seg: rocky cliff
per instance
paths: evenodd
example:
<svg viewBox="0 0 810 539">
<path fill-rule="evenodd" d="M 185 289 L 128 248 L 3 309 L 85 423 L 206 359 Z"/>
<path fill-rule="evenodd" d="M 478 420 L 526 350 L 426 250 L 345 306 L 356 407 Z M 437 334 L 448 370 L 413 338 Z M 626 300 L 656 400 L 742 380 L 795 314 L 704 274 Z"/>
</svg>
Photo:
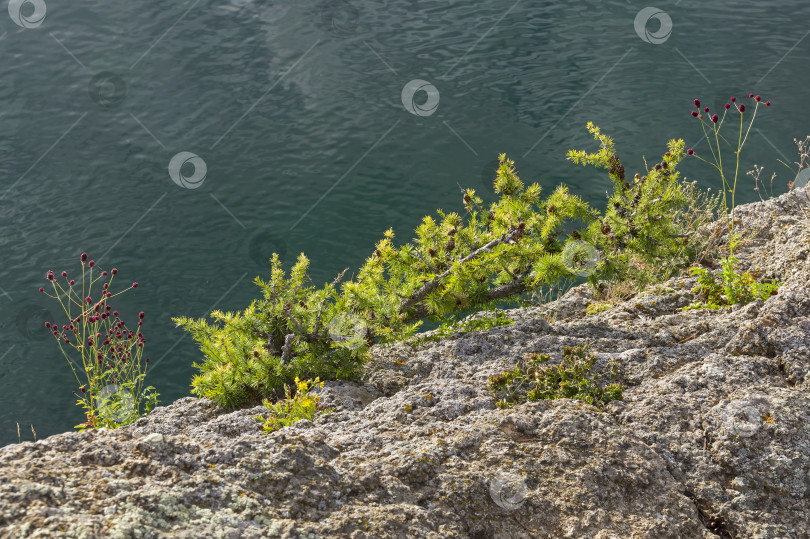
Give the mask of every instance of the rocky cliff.
<svg viewBox="0 0 810 539">
<path fill-rule="evenodd" d="M 375 349 L 364 384 L 328 383 L 320 395 L 337 412 L 265 435 L 251 415 L 265 413 L 264 407 L 227 413 L 209 401 L 186 397 L 122 429 L 63 434 L 0 448 L 0 537 L 435 537 L 743 538 L 810 537 L 810 265 L 806 259 L 810 248 L 810 202 L 802 189 L 769 201 L 738 207 L 736 215 L 750 240 L 740 248 L 741 266 L 785 283 L 774 296 L 742 307 L 682 312 L 691 301 L 694 278 L 673 279 L 598 315 L 584 313 L 592 297 L 585 286 L 574 288 L 552 305 L 509 311 L 516 324 L 481 332 L 461 334 L 413 349 L 407 344 Z M 624 387 L 624 399 L 600 408 L 564 399 L 523 404 L 508 410 L 499 409 L 486 389 L 488 378 L 511 368 L 526 353 L 543 352 L 560 362 L 562 347 L 590 341 L 597 371 L 612 370 Z"/>
</svg>

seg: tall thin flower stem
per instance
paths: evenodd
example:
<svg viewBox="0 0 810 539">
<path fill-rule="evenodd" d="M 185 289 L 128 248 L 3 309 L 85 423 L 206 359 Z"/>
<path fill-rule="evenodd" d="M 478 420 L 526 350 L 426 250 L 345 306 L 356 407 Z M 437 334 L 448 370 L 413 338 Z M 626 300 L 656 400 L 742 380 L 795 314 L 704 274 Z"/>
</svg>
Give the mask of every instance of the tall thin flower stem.
<svg viewBox="0 0 810 539">
<path fill-rule="evenodd" d="M 80 398 L 77 404 L 86 408 L 87 422 L 77 428 L 106 426 L 114 428 L 134 420 L 130 413 L 125 420 L 115 416 L 116 411 L 129 404 L 122 405 L 121 401 L 101 394 L 112 383 L 131 392 L 136 413 L 143 398 L 147 399 L 147 411 L 157 404 L 157 393 L 148 393 L 155 388 L 149 387 L 142 391 L 145 371 L 140 368 L 145 340 L 140 332 L 144 312 L 138 315 L 138 329 L 130 330 L 109 305 L 109 300 L 133 288 L 137 288 L 138 282 L 114 295 L 109 289 L 118 270 L 113 268 L 102 288 L 101 298 L 92 299 L 94 283 L 108 276 L 106 270 L 94 277 L 94 261 L 87 262 L 87 254 L 82 252 L 82 282 L 80 286 L 72 279 L 65 288 L 51 270 L 46 276 L 51 282 L 54 294 L 45 294 L 59 301 L 61 307 L 68 320 L 61 328 L 57 323 L 46 322 L 46 327 L 51 328 L 61 352 L 67 360 L 79 385 L 80 393 L 72 392 Z M 83 384 L 64 345 L 69 345 L 80 354 L 88 382 Z M 62 272 L 62 278 L 68 282 L 67 272 Z"/>
<path fill-rule="evenodd" d="M 720 130 L 731 107 L 730 103 L 726 103 L 722 120 L 715 115 L 711 118 L 714 141 L 713 145 L 703 116 L 700 112 L 700 101 L 695 99 L 695 105 L 698 109 L 697 113 L 692 111 L 692 116 L 700 119 L 704 135 L 708 143 L 712 157 L 712 161 L 705 160 L 690 149 L 687 153 L 694 156 L 716 168 L 720 174 L 723 187 L 723 204 L 725 216 L 727 220 L 729 232 L 729 257 L 733 257 L 736 241 L 734 233 L 734 212 L 736 200 L 736 187 L 739 176 L 739 170 L 742 150 L 747 140 L 756 117 L 761 100 L 760 96 L 748 95 L 755 100 L 755 108 L 747 129 L 744 129 L 745 125 L 744 120 L 745 106 L 736 104 L 736 99 L 732 97 L 730 101 L 740 114 L 740 124 L 736 151 L 734 150 L 735 157 L 735 169 L 733 183 L 728 181 L 725 175 L 722 160 L 722 150 L 720 144 L 721 139 L 732 148 L 731 144 L 720 134 Z M 731 211 L 726 200 L 730 191 Z M 703 111 L 708 114 L 709 110 L 707 106 Z M 770 106 L 770 100 L 764 104 Z"/>
</svg>

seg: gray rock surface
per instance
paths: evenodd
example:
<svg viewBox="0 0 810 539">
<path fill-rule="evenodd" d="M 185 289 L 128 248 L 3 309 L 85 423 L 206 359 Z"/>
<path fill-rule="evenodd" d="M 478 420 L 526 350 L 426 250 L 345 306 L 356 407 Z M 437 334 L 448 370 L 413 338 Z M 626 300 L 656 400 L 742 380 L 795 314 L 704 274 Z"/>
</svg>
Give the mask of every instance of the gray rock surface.
<svg viewBox="0 0 810 539">
<path fill-rule="evenodd" d="M 443 537 L 734 538 L 810 538 L 810 358 L 810 219 L 805 214 L 810 205 L 803 189 L 769 201 L 738 207 L 736 216 L 752 239 L 739 248 L 742 267 L 785 282 L 776 296 L 741 307 L 681 312 L 692 301 L 695 278 L 675 278 L 598 315 L 584 314 L 592 295 L 585 286 L 574 288 L 553 304 L 509 311 L 516 325 L 458 335 L 413 349 L 406 343 L 375 349 L 364 383 L 328 382 L 319 394 L 337 412 L 265 435 L 253 415 L 265 412 L 263 407 L 226 413 L 206 399 L 184 398 L 118 430 L 69 433 L 0 448 L 0 537 L 245 537 Z M 486 389 L 488 378 L 513 367 L 518 357 L 537 351 L 560 360 L 562 347 L 591 341 L 598 372 L 613 370 L 625 389 L 623 401 L 614 401 L 602 409 L 567 399 L 534 402 L 501 411 Z"/>
</svg>

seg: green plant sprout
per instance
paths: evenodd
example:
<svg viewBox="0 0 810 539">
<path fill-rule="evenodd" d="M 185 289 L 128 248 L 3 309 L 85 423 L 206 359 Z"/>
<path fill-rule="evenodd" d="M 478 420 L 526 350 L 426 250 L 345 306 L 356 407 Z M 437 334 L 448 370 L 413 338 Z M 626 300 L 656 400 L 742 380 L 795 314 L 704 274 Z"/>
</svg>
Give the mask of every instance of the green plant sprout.
<svg viewBox="0 0 810 539">
<path fill-rule="evenodd" d="M 508 408 L 526 401 L 564 398 L 575 399 L 600 407 L 613 400 L 622 400 L 622 388 L 620 384 L 610 384 L 603 387 L 587 376 L 596 361 L 593 354 L 588 353 L 589 345 L 585 344 L 572 347 L 563 347 L 563 360 L 561 364 L 553 366 L 544 366 L 550 359 L 550 355 L 534 353 L 520 361 L 514 369 L 495 376 L 490 377 L 488 385 L 491 395 L 497 399 L 496 405 L 500 408 Z M 615 364 L 610 374 L 615 377 Z"/>
<path fill-rule="evenodd" d="M 687 306 L 682 310 L 700 309 L 704 308 L 715 309 L 737 304 L 746 304 L 758 298 L 765 300 L 776 293 L 780 285 L 775 279 L 768 283 L 758 283 L 749 272 L 739 273 L 734 270 L 734 266 L 738 261 L 736 257 L 730 256 L 721 260 L 722 268 L 719 284 L 710 272 L 705 268 L 694 267 L 690 269 L 691 275 L 698 275 L 698 281 L 693 291 L 705 296 L 705 302 L 695 302 Z M 732 239 L 732 246 L 736 246 L 736 242 Z"/>
<path fill-rule="evenodd" d="M 263 430 L 268 434 L 304 419 L 312 421 L 317 415 L 331 413 L 335 409 L 324 409 L 320 404 L 320 397 L 308 394 L 313 387 L 323 387 L 324 382 L 320 382 L 317 378 L 313 381 L 301 381 L 295 377 L 296 393 L 292 397 L 289 386 L 285 386 L 285 400 L 277 403 L 271 403 L 268 399 L 263 402 L 270 412 L 266 418 L 260 415 L 252 416 L 263 423 Z"/>
<path fill-rule="evenodd" d="M 586 307 L 586 315 L 593 315 L 609 310 L 615 306 L 612 302 L 590 302 Z"/>
</svg>

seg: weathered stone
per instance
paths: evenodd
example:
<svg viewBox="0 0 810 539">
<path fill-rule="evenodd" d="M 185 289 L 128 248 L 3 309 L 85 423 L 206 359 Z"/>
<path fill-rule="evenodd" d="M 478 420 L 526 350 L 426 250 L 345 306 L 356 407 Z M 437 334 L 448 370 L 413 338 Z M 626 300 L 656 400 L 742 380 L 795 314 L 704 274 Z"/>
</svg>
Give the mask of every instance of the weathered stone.
<svg viewBox="0 0 810 539">
<path fill-rule="evenodd" d="M 681 311 L 693 301 L 694 277 L 675 278 L 604 312 L 587 317 L 585 310 L 594 297 L 585 285 L 573 289 L 553 304 L 509 311 L 516 324 L 412 346 L 407 343 L 375 348 L 363 383 L 330 382 L 316 391 L 335 412 L 265 435 L 254 416 L 266 413 L 264 406 L 227 413 L 206 399 L 184 398 L 120 429 L 64 434 L 0 448 L 0 537 L 464 537 L 716 538 L 810 538 L 810 267 L 807 263 L 810 221 L 804 214 L 810 205 L 802 189 L 766 202 L 738 207 L 735 215 L 751 239 L 737 249 L 742 268 L 785 283 L 776 295 L 744 306 L 713 311 Z M 499 409 L 486 389 L 489 377 L 512 368 L 520 357 L 534 352 L 549 354 L 553 365 L 562 359 L 562 347 L 591 342 L 597 373 L 609 373 L 624 386 L 624 401 L 613 401 L 602 409 L 567 399 L 526 403 L 508 410 Z"/>
</svg>

